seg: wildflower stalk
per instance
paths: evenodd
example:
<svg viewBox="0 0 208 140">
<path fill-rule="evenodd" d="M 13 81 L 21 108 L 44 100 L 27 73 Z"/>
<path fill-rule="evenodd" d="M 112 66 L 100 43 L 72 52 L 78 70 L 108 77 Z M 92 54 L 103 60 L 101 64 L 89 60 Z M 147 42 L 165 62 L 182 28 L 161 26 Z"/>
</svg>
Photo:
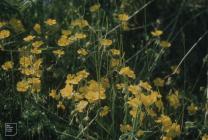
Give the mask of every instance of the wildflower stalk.
<svg viewBox="0 0 208 140">
<path fill-rule="evenodd" d="M 207 126 L 208 124 L 207 120 L 208 114 L 208 69 L 207 72 L 207 78 L 206 91 L 206 98 L 205 109 L 206 109 L 205 113 L 204 126 Z"/>
</svg>

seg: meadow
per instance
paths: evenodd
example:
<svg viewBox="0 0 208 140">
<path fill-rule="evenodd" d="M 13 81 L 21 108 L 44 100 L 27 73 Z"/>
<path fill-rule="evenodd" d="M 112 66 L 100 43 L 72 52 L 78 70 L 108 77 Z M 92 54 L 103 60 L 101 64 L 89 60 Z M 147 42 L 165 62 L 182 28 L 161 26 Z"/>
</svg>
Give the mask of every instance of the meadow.
<svg viewBox="0 0 208 140">
<path fill-rule="evenodd" d="M 208 99 L 207 74 L 208 56 L 207 52 L 208 36 L 208 0 L 203 0 L 0 0 L 0 139 L 35 140 L 164 140 L 208 140 Z M 10 122 L 17 123 L 17 134 L 12 137 L 5 136 L 5 124 Z"/>
</svg>

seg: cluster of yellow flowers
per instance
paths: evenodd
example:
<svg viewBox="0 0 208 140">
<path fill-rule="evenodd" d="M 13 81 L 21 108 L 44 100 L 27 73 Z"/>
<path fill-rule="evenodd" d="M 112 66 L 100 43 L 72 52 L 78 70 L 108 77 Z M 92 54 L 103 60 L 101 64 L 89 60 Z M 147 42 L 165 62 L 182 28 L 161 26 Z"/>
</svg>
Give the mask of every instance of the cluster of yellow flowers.
<svg viewBox="0 0 208 140">
<path fill-rule="evenodd" d="M 80 28 L 83 28 L 88 26 L 89 25 L 87 20 L 83 19 L 76 19 L 72 21 L 71 24 L 72 26 L 76 27 L 76 26 Z"/>
<path fill-rule="evenodd" d="M 171 43 L 165 40 L 160 40 L 159 45 L 163 48 L 167 48 L 171 47 Z M 151 32 L 151 35 L 155 37 L 161 37 L 159 36 L 163 35 L 163 31 L 158 29 L 155 29 L 155 30 Z"/>
<path fill-rule="evenodd" d="M 16 87 L 17 91 L 23 93 L 29 91 L 32 93 L 39 93 L 41 89 L 41 84 L 42 66 L 42 61 L 43 63 L 42 57 L 41 59 L 39 55 L 43 52 L 42 51 L 44 43 L 43 41 L 39 39 L 39 37 L 35 35 L 29 34 L 23 38 L 23 40 L 26 45 L 23 47 L 18 49 L 20 53 L 20 57 L 19 62 L 20 66 L 19 69 L 20 71 L 24 76 L 22 80 L 18 82 L 17 83 Z M 33 29 L 37 32 L 35 33 L 40 33 L 41 31 L 40 25 L 39 24 L 35 24 Z"/>
<path fill-rule="evenodd" d="M 165 140 L 171 140 L 176 137 L 180 135 L 181 133 L 180 125 L 176 123 L 172 123 L 171 119 L 170 117 L 165 115 L 161 115 L 156 121 L 158 123 L 162 124 L 162 130 L 165 134 L 165 136 L 162 136 L 162 139 Z"/>
<path fill-rule="evenodd" d="M 98 112 L 100 117 L 107 116 L 111 109 L 108 105 L 108 97 L 112 96 L 112 92 L 119 95 L 119 99 L 124 100 L 124 104 L 129 120 L 125 120 L 120 126 L 121 133 L 126 133 L 131 132 L 136 133 L 137 137 L 141 137 L 146 134 L 143 130 L 142 124 L 144 124 L 146 118 L 155 120 L 152 124 L 162 125 L 161 131 L 163 135 L 160 139 L 165 140 L 171 140 L 181 135 L 181 129 L 179 124 L 171 120 L 170 116 L 164 115 L 165 109 L 163 104 L 163 100 L 167 101 L 170 108 L 177 109 L 182 105 L 180 101 L 181 95 L 179 90 L 172 90 L 163 98 L 161 94 L 163 89 L 167 84 L 167 80 L 161 77 L 157 77 L 151 81 L 144 81 L 138 78 L 134 70 L 125 63 L 123 50 L 116 45 L 116 41 L 111 37 L 99 35 L 93 43 L 91 40 L 91 35 L 84 29 L 88 29 L 92 28 L 86 19 L 80 18 L 72 20 L 70 26 L 64 29 L 60 29 L 60 33 L 57 38 L 53 40 L 55 47 L 51 47 L 44 39 L 47 39 L 49 31 L 46 32 L 43 40 L 41 34 L 45 26 L 48 30 L 58 27 L 59 23 L 54 19 L 50 18 L 45 20 L 43 26 L 37 23 L 33 27 L 33 31 L 22 39 L 24 47 L 18 49 L 20 58 L 19 59 L 19 70 L 23 77 L 16 85 L 17 91 L 21 93 L 27 92 L 38 93 L 41 91 L 41 78 L 43 70 L 42 66 L 43 60 L 40 56 L 43 55 L 44 50 L 53 48 L 51 52 L 56 56 L 56 61 L 62 57 L 67 55 L 69 49 L 76 44 L 77 46 L 73 52 L 77 53 L 78 57 L 87 58 L 92 56 L 95 61 L 101 65 L 95 73 L 97 72 L 97 79 L 93 78 L 93 73 L 92 75 L 84 69 L 74 73 L 70 73 L 66 75 L 65 83 L 59 87 L 54 87 L 49 91 L 48 95 L 55 103 L 57 109 L 65 111 L 70 107 L 66 106 L 70 103 L 74 109 L 73 111 L 77 113 L 86 113 L 95 106 L 100 108 Z M 165 33 L 162 30 L 156 29 L 150 33 L 157 44 L 163 48 L 167 48 L 171 47 L 171 43 L 166 40 L 161 40 L 161 36 Z M 117 20 L 123 29 L 128 29 L 128 21 L 131 17 L 126 13 L 117 14 Z M 0 22 L 0 41 L 4 39 L 9 38 L 11 34 L 9 30 L 1 28 L 8 24 L 5 22 Z M 16 19 L 12 19 L 8 22 L 18 32 L 24 31 L 24 27 L 21 21 Z M 191 102 L 187 108 L 189 115 L 194 115 L 199 109 L 197 105 Z M 6 71 L 12 70 L 14 66 L 14 61 L 7 61 L 2 64 L 1 68 Z M 94 15 L 101 9 L 101 5 L 97 2 L 88 9 Z M 175 66 L 171 66 L 171 71 L 176 74 L 180 74 L 180 69 Z M 140 126 L 135 126 L 130 124 L 130 121 L 139 121 Z M 102 69 L 102 65 L 106 65 L 107 73 L 103 74 L 100 69 Z M 207 134 L 205 134 L 201 140 L 207 140 Z M 116 70 L 117 77 L 112 76 Z M 93 47 L 93 54 L 90 47 Z M 116 78 L 114 82 L 111 78 Z M 120 98 L 119 92 L 122 93 Z"/>
<path fill-rule="evenodd" d="M 128 90 L 131 94 L 131 95 L 128 100 L 128 103 L 131 109 L 130 111 L 130 115 L 134 118 L 136 118 L 138 114 L 139 111 L 142 117 L 143 117 L 144 114 L 141 109 L 141 105 L 145 105 L 144 106 L 147 112 L 150 116 L 155 117 L 156 115 L 155 111 L 154 111 L 149 107 L 157 103 L 156 107 L 161 108 L 163 107 L 162 103 L 159 107 L 157 102 L 160 102 L 161 95 L 156 91 L 153 91 L 151 86 L 150 84 L 146 82 L 140 81 L 139 84 L 135 85 L 132 85 L 128 86 Z"/>
<path fill-rule="evenodd" d="M 18 82 L 17 85 L 17 91 L 21 92 L 25 92 L 29 90 L 30 89 L 32 93 L 36 93 L 40 92 L 41 84 L 41 79 L 40 81 L 41 74 L 42 70 L 41 72 L 42 59 L 40 58 L 36 60 L 35 59 L 32 55 L 28 55 L 30 56 L 23 56 L 21 57 L 19 62 L 20 64 L 20 72 L 26 77 L 23 80 Z"/>
<path fill-rule="evenodd" d="M 65 83 L 66 84 L 64 88 L 60 90 L 60 94 L 57 94 L 57 91 L 53 89 L 49 94 L 49 96 L 56 100 L 59 100 L 57 107 L 64 110 L 65 108 L 63 101 L 66 99 L 73 99 L 77 102 L 75 106 L 75 111 L 82 113 L 89 103 L 95 103 L 100 100 L 102 100 L 106 98 L 105 91 L 105 85 L 104 83 L 100 83 L 96 81 L 92 80 L 87 82 L 88 83 L 83 85 L 85 86 L 78 87 L 82 84 L 80 82 L 85 79 L 89 76 L 89 73 L 84 70 L 83 70 L 81 71 L 80 71 L 75 74 L 68 74 Z M 108 106 L 104 106 L 100 113 L 100 116 L 104 116 L 108 114 L 109 110 L 109 108 Z M 61 102 L 60 97 L 62 97 L 62 101 Z M 75 87 L 77 87 L 77 91 L 76 89 Z"/>
</svg>

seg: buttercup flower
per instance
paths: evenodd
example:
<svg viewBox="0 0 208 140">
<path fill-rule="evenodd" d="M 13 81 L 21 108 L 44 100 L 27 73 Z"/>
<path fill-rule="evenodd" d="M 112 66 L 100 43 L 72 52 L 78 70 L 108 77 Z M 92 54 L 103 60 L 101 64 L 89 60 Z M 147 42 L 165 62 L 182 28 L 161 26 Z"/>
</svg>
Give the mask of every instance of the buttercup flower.
<svg viewBox="0 0 208 140">
<path fill-rule="evenodd" d="M 171 47 L 171 43 L 167 41 L 164 41 L 164 40 L 160 42 L 160 46 L 163 48 L 167 48 Z"/>
<path fill-rule="evenodd" d="M 3 70 L 8 71 L 12 69 L 14 64 L 12 61 L 7 61 L 1 66 Z"/>
<path fill-rule="evenodd" d="M 0 39 L 4 39 L 10 36 L 10 31 L 8 30 L 1 30 L 0 33 Z"/>
<path fill-rule="evenodd" d="M 112 45 L 112 40 L 108 39 L 101 39 L 101 42 L 100 40 L 101 45 L 106 46 L 108 46 Z"/>
<path fill-rule="evenodd" d="M 62 101 L 59 101 L 57 107 L 58 109 L 65 110 L 65 106 Z"/>
<path fill-rule="evenodd" d="M 90 12 L 97 12 L 100 8 L 101 5 L 98 3 L 99 4 L 95 4 L 90 7 Z"/>
<path fill-rule="evenodd" d="M 120 14 L 118 15 L 118 19 L 123 22 L 128 21 L 129 17 L 128 15 L 124 13 L 125 14 Z"/>
<path fill-rule="evenodd" d="M 57 23 L 55 19 L 52 19 L 50 18 L 46 20 L 45 23 L 46 24 L 50 26 L 55 25 Z"/>
<path fill-rule="evenodd" d="M 89 53 L 88 52 L 86 49 L 80 48 L 82 49 L 77 50 L 77 53 L 80 55 L 85 56 Z"/>
<path fill-rule="evenodd" d="M 81 28 L 83 28 L 87 26 L 88 26 L 88 24 L 87 20 L 81 19 L 76 19 L 72 21 L 71 24 L 73 26 L 77 26 Z"/>
<path fill-rule="evenodd" d="M 64 87 L 64 88 L 60 90 L 61 96 L 64 98 L 71 99 L 73 95 L 73 86 L 68 84 Z"/>
<path fill-rule="evenodd" d="M 60 57 L 64 55 L 64 51 L 60 49 L 56 50 L 54 50 L 53 53 L 55 55 L 58 57 Z"/>
<path fill-rule="evenodd" d="M 32 35 L 29 35 L 24 38 L 23 39 L 24 41 L 29 42 L 31 41 L 36 37 Z"/>
<path fill-rule="evenodd" d="M 120 75 L 126 76 L 130 78 L 135 79 L 136 75 L 135 77 L 134 71 L 131 70 L 130 67 L 123 67 L 125 68 L 121 68 L 121 70 L 119 72 Z"/>
<path fill-rule="evenodd" d="M 100 113 L 98 114 L 102 117 L 106 116 L 109 112 L 110 110 L 108 106 L 104 106 Z"/>
<path fill-rule="evenodd" d="M 88 102 L 84 100 L 82 100 L 76 105 L 76 109 L 75 110 L 81 113 L 81 111 L 82 113 L 87 106 L 88 104 Z"/>
<path fill-rule="evenodd" d="M 163 31 L 161 30 L 156 30 L 151 32 L 152 36 L 158 37 L 162 35 L 163 33 Z"/>
<path fill-rule="evenodd" d="M 37 32 L 37 33 L 41 33 L 41 28 L 40 24 L 36 23 L 33 27 L 33 30 Z"/>
<path fill-rule="evenodd" d="M 18 92 L 25 92 L 29 89 L 30 85 L 29 84 L 26 80 L 21 80 L 23 81 L 19 81 L 17 84 L 17 88 L 16 86 Z"/>
</svg>

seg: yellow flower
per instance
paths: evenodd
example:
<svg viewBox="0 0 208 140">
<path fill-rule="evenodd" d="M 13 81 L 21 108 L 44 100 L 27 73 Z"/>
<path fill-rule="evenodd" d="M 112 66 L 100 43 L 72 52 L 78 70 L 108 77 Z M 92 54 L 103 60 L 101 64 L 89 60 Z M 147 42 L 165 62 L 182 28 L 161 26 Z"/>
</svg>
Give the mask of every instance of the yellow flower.
<svg viewBox="0 0 208 140">
<path fill-rule="evenodd" d="M 115 56 L 120 55 L 120 50 L 115 49 L 111 49 L 112 56 L 113 55 Z"/>
<path fill-rule="evenodd" d="M 32 65 L 33 61 L 32 63 L 32 56 L 26 56 L 28 57 L 24 56 L 22 57 L 21 57 L 19 62 L 22 67 L 27 67 L 31 65 Z"/>
<path fill-rule="evenodd" d="M 71 24 L 73 26 L 77 26 L 81 28 L 83 28 L 87 26 L 88 26 L 88 24 L 87 20 L 81 19 L 76 19 L 72 21 Z"/>
<path fill-rule="evenodd" d="M 99 114 L 102 118 L 103 117 L 106 116 L 109 112 L 110 110 L 108 106 L 104 106 Z"/>
<path fill-rule="evenodd" d="M 135 79 L 136 77 L 133 70 L 130 69 L 130 67 L 123 67 L 125 68 L 121 68 L 121 70 L 119 72 L 120 75 L 129 77 L 130 78 Z"/>
<path fill-rule="evenodd" d="M 90 8 L 90 12 L 97 12 L 100 8 L 101 5 L 99 3 L 92 5 Z"/>
<path fill-rule="evenodd" d="M 116 84 L 116 88 L 119 90 L 123 89 L 127 86 L 123 83 L 119 83 L 121 84 Z"/>
<path fill-rule="evenodd" d="M 8 71 L 12 69 L 14 64 L 12 61 L 7 61 L 1 66 L 3 70 Z"/>
<path fill-rule="evenodd" d="M 34 93 L 39 93 L 40 91 L 41 86 L 41 82 L 40 78 L 32 77 L 34 78 L 30 78 L 29 77 L 28 82 L 31 86 L 30 85 L 31 89 L 31 92 Z"/>
<path fill-rule="evenodd" d="M 62 35 L 67 36 L 69 36 L 72 32 L 69 30 L 62 30 Z"/>
<path fill-rule="evenodd" d="M 120 130 L 122 133 L 126 133 L 132 130 L 132 126 L 128 124 L 120 124 Z"/>
<path fill-rule="evenodd" d="M 160 87 L 164 87 L 165 82 L 166 81 L 162 79 L 158 77 L 159 78 L 156 78 L 153 82 L 155 86 Z"/>
<path fill-rule="evenodd" d="M 61 36 L 61 38 L 59 38 L 58 43 L 58 45 L 63 47 L 67 46 L 73 42 L 68 38 L 65 36 Z"/>
<path fill-rule="evenodd" d="M 161 115 L 156 121 L 156 123 L 161 123 L 164 128 L 166 129 L 173 124 L 172 123 L 172 122 L 170 117 L 165 115 Z"/>
<path fill-rule="evenodd" d="M 169 137 L 173 137 L 173 138 L 180 135 L 181 133 L 180 125 L 176 123 L 172 123 L 169 127 L 165 129 L 166 135 Z"/>
<path fill-rule="evenodd" d="M 67 84 L 62 90 L 60 90 L 61 95 L 64 99 L 65 98 L 71 99 L 73 95 L 73 85 L 71 85 Z"/>
<path fill-rule="evenodd" d="M 36 54 L 41 54 L 42 53 L 42 49 L 36 48 L 32 48 L 31 51 L 31 53 Z"/>
<path fill-rule="evenodd" d="M 10 31 L 8 30 L 1 30 L 0 33 L 0 39 L 4 39 L 10 36 Z"/>
<path fill-rule="evenodd" d="M 59 50 L 54 50 L 53 53 L 55 55 L 58 57 L 60 57 L 65 54 L 63 50 L 57 49 Z"/>
<path fill-rule="evenodd" d="M 58 110 L 59 109 L 65 110 L 65 106 L 64 106 L 63 102 L 59 101 L 58 105 L 57 106 Z"/>
<path fill-rule="evenodd" d="M 87 107 L 88 103 L 87 101 L 83 100 L 81 100 L 76 106 L 75 110 L 81 113 L 82 112 L 83 112 L 86 107 Z"/>
<path fill-rule="evenodd" d="M 29 35 L 24 38 L 22 39 L 27 42 L 28 42 L 32 41 L 35 37 L 36 36 Z"/>
<path fill-rule="evenodd" d="M 160 41 L 160 46 L 163 48 L 167 48 L 171 47 L 171 43 L 167 41 Z"/>
<path fill-rule="evenodd" d="M 101 39 L 101 42 L 100 40 L 101 45 L 106 46 L 108 46 L 112 45 L 112 40 L 108 39 Z"/>
<path fill-rule="evenodd" d="M 142 130 L 138 130 L 136 134 L 138 138 L 139 137 L 142 137 L 144 135 L 144 131 Z"/>
<path fill-rule="evenodd" d="M 152 117 L 156 117 L 157 115 L 154 110 L 150 108 L 146 108 L 146 111 L 148 115 Z"/>
<path fill-rule="evenodd" d="M 94 80 L 90 81 L 88 87 L 86 87 L 86 92 L 85 97 L 90 103 L 95 102 L 99 100 L 102 100 L 106 98 L 105 91 L 105 90 L 101 84 L 96 82 L 97 81 L 92 81 Z"/>
<path fill-rule="evenodd" d="M 75 101 L 79 101 L 83 99 L 84 99 L 84 95 L 78 92 L 77 91 L 74 95 L 74 99 Z M 80 90 L 80 89 L 79 88 L 79 90 Z"/>
<path fill-rule="evenodd" d="M 56 99 L 57 95 L 56 90 L 52 89 L 49 94 L 50 97 L 54 99 Z"/>
<path fill-rule="evenodd" d="M 77 50 L 77 53 L 80 55 L 85 56 L 89 53 L 88 52 L 86 49 L 80 48 L 82 49 Z"/>
<path fill-rule="evenodd" d="M 202 137 L 202 140 L 208 140 L 208 134 L 204 134 Z"/>
<path fill-rule="evenodd" d="M 163 33 L 163 31 L 161 30 L 156 30 L 151 32 L 152 36 L 157 37 L 161 36 Z"/>
<path fill-rule="evenodd" d="M 29 89 L 30 85 L 29 84 L 26 80 L 21 80 L 23 81 L 19 81 L 17 84 L 17 88 L 16 86 L 18 92 L 25 92 Z"/>
<path fill-rule="evenodd" d="M 28 76 L 33 74 L 35 72 L 30 68 L 21 68 L 21 71 L 19 71 L 23 74 Z"/>
<path fill-rule="evenodd" d="M 141 93 L 141 88 L 137 85 L 131 85 L 128 87 L 128 91 L 135 95 L 139 94 L 140 91 Z"/>
<path fill-rule="evenodd" d="M 90 75 L 89 74 L 86 70 L 82 70 L 76 73 L 77 77 L 80 77 L 82 79 L 86 78 Z"/>
<path fill-rule="evenodd" d="M 111 63 L 110 66 L 113 67 L 118 67 L 120 63 L 120 59 L 113 59 L 115 58 L 111 59 Z"/>
<path fill-rule="evenodd" d="M 158 92 L 154 91 L 151 91 L 151 95 L 150 93 L 149 98 L 154 104 L 156 102 L 158 98 L 161 98 L 161 96 Z"/>
<path fill-rule="evenodd" d="M 172 108 L 176 109 L 180 106 L 180 102 L 179 98 L 178 91 L 174 91 L 176 92 L 173 94 L 168 95 L 167 98 L 171 107 L 174 107 Z"/>
<path fill-rule="evenodd" d="M 140 81 L 139 86 L 147 90 L 148 91 L 150 91 L 152 88 L 152 86 L 147 82 Z"/>
<path fill-rule="evenodd" d="M 152 105 L 154 103 L 150 98 L 150 94 L 149 96 L 147 95 L 141 94 L 141 103 L 142 101 L 143 105 L 148 106 Z"/>
<path fill-rule="evenodd" d="M 86 34 L 82 33 L 76 33 L 75 36 L 76 39 L 85 39 L 87 37 Z"/>
<path fill-rule="evenodd" d="M 136 118 L 138 113 L 138 109 L 136 108 L 132 108 L 129 113 L 133 118 Z"/>
<path fill-rule="evenodd" d="M 188 112 L 190 115 L 194 114 L 198 111 L 198 107 L 194 105 L 196 104 L 192 103 L 190 103 L 192 104 L 187 107 Z"/>
<path fill-rule="evenodd" d="M 136 108 L 136 110 L 138 106 L 141 105 L 141 100 L 137 97 L 132 99 L 131 99 L 127 102 L 130 106 L 131 107 Z"/>
<path fill-rule="evenodd" d="M 67 77 L 66 84 L 70 84 L 74 85 L 78 84 L 81 80 L 88 77 L 89 73 L 87 72 L 85 71 L 87 70 L 84 70 L 77 72 L 76 75 L 72 74 L 68 74 Z"/>
<path fill-rule="evenodd" d="M 43 41 L 34 41 L 36 42 L 32 43 L 32 46 L 36 48 L 38 48 L 44 44 Z"/>
<path fill-rule="evenodd" d="M 164 109 L 163 103 L 161 99 L 160 99 L 156 101 L 155 104 L 158 109 L 158 111 L 162 111 L 163 107 Z"/>
<path fill-rule="evenodd" d="M 81 80 L 81 78 L 77 76 L 76 76 L 73 74 L 68 74 L 67 77 L 66 84 L 68 84 L 77 85 Z"/>
<path fill-rule="evenodd" d="M 36 70 L 38 70 L 40 68 L 43 61 L 44 60 L 40 58 L 36 60 L 33 64 L 33 68 Z"/>
<path fill-rule="evenodd" d="M 125 14 L 119 14 L 118 17 L 119 21 L 123 21 L 122 22 L 128 21 L 129 17 L 128 15 L 124 13 Z"/>
<path fill-rule="evenodd" d="M 46 20 L 45 23 L 46 24 L 50 26 L 55 25 L 56 24 L 56 20 L 54 19 L 49 18 L 49 19 Z"/>
<path fill-rule="evenodd" d="M 33 30 L 37 32 L 37 33 L 41 33 L 41 28 L 40 24 L 36 23 L 33 27 Z"/>
</svg>

